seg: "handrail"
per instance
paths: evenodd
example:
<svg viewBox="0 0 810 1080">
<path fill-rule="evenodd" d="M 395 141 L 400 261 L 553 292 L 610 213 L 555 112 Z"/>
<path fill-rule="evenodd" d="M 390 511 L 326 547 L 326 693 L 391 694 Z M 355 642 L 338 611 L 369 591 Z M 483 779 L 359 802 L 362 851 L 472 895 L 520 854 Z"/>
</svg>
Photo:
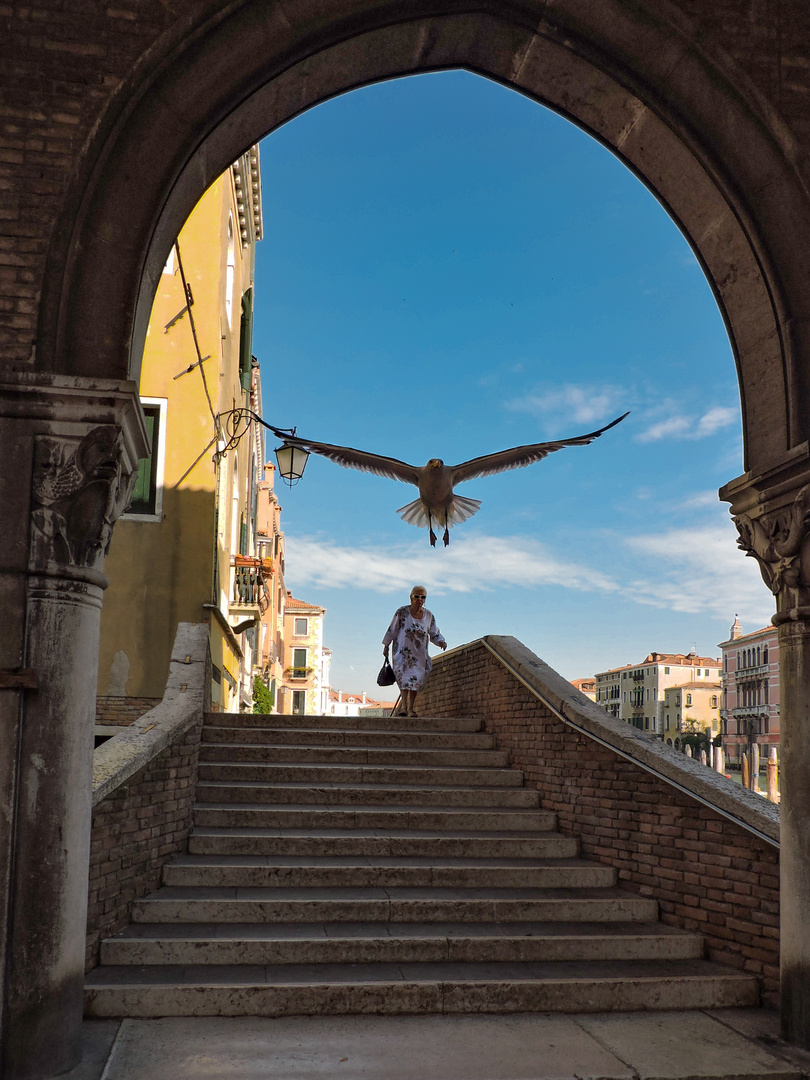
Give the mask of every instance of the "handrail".
<svg viewBox="0 0 810 1080">
<path fill-rule="evenodd" d="M 93 806 L 97 805 L 155 758 L 160 752 L 183 736 L 203 715 L 209 705 L 211 674 L 207 624 L 180 623 L 175 638 L 165 692 L 161 702 L 129 726 L 125 727 L 95 750 L 93 762 Z"/>
<path fill-rule="evenodd" d="M 664 743 L 609 715 L 513 637 L 490 635 L 434 658 L 435 666 L 454 654 L 481 645 L 557 718 L 567 726 L 636 765 L 774 847 L 779 849 L 779 811 L 777 807 L 697 762 L 668 747 Z"/>
</svg>

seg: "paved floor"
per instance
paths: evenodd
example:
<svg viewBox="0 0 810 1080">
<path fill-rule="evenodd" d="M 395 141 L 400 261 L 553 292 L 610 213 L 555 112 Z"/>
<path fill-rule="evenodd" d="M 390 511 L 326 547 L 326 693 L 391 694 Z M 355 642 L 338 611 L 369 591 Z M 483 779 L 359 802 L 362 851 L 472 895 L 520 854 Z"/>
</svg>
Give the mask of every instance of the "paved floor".
<svg viewBox="0 0 810 1080">
<path fill-rule="evenodd" d="M 743 1080 L 806 1080 L 810 1075 L 810 1056 L 778 1041 L 778 1017 L 770 1011 L 736 1010 L 569 1015 L 556 1014 L 254 1018 L 187 1018 L 104 1020 L 85 1022 L 85 1061 L 62 1080 L 371 1080 Z"/>
</svg>

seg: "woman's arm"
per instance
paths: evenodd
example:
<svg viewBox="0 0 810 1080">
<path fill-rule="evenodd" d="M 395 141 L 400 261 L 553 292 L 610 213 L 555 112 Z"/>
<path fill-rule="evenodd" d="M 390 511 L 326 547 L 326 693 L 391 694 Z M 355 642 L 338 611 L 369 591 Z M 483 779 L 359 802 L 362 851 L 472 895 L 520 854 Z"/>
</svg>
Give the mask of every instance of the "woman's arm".
<svg viewBox="0 0 810 1080">
<path fill-rule="evenodd" d="M 431 612 L 431 619 L 428 632 L 430 640 L 444 650 L 447 648 L 447 642 L 439 630 L 436 623 L 435 618 Z"/>
<path fill-rule="evenodd" d="M 400 608 L 395 613 L 395 614 L 382 640 L 382 644 L 387 647 L 389 645 L 396 639 L 401 620 Z"/>
</svg>

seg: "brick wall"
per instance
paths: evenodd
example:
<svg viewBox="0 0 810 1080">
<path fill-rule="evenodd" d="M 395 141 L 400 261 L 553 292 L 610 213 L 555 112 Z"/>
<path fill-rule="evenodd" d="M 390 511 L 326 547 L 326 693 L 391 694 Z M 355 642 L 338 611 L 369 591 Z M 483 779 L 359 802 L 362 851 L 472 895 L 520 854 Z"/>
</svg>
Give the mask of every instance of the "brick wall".
<svg viewBox="0 0 810 1080">
<path fill-rule="evenodd" d="M 93 818 L 90 861 L 86 965 L 88 970 L 98 964 L 100 940 L 123 928 L 129 921 L 132 902 L 156 889 L 159 884 L 163 864 L 174 855 L 185 850 L 192 819 L 202 718 L 174 744 L 167 747 L 147 765 L 95 807 Z"/>
<path fill-rule="evenodd" d="M 156 63 L 163 57 L 159 40 L 164 33 L 171 38 L 189 35 L 218 6 L 214 0 L 186 0 L 180 5 L 162 0 L 133 0 L 113 6 L 87 2 L 0 0 L 0 245 L 0 362 L 15 368 L 34 365 L 33 350 L 47 248 L 94 129 L 105 122 L 105 109 L 114 108 L 123 83 L 152 54 Z M 696 38 L 708 49 L 731 55 L 773 109 L 777 109 L 800 144 L 810 138 L 810 112 L 807 108 L 810 74 L 806 61 L 809 33 L 805 0 L 740 5 L 739 0 L 675 0 L 674 6 L 690 20 Z"/>
<path fill-rule="evenodd" d="M 471 715 L 483 717 L 499 748 L 509 750 L 512 764 L 523 770 L 527 784 L 538 787 L 543 808 L 557 813 L 560 832 L 578 837 L 583 856 L 616 867 L 621 886 L 658 901 L 662 922 L 703 933 L 710 958 L 759 976 L 764 1003 L 778 1005 L 779 979 L 779 857 L 777 848 L 666 781 L 563 722 L 481 644 L 438 658 L 428 686 L 418 700 L 419 713 L 430 715 Z"/>
<path fill-rule="evenodd" d="M 160 702 L 161 698 L 141 698 L 104 695 L 98 695 L 96 706 L 96 724 L 105 725 L 116 725 L 127 726 L 153 708 Z"/>
</svg>

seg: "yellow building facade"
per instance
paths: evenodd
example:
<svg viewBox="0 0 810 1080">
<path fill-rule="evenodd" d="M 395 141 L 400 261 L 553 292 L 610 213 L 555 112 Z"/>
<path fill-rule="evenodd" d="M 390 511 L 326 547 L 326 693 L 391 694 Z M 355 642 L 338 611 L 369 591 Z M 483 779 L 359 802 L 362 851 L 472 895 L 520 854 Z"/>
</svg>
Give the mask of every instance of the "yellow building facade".
<svg viewBox="0 0 810 1080">
<path fill-rule="evenodd" d="M 214 708 L 233 711 L 250 706 L 252 670 L 259 641 L 258 626 L 273 566 L 257 560 L 255 492 L 262 475 L 265 451 L 262 429 L 255 423 L 234 424 L 233 410 L 249 407 L 261 413 L 260 380 L 251 349 L 254 245 L 261 236 L 261 196 L 258 147 L 253 147 L 207 190 L 182 229 L 158 283 L 143 357 L 140 390 L 152 442 L 151 458 L 143 461 L 130 507 L 117 524 L 105 568 L 110 581 L 102 613 L 97 719 L 103 723 L 125 722 L 140 705 L 162 697 L 177 623 L 208 621 L 213 665 L 212 700 Z"/>
<path fill-rule="evenodd" d="M 664 690 L 663 719 L 663 739 L 672 745 L 679 745 L 683 735 L 706 733 L 712 738 L 716 737 L 721 730 L 720 711 L 722 700 L 722 686 L 719 681 L 705 682 L 692 681 L 681 685 L 669 687 Z"/>
</svg>

